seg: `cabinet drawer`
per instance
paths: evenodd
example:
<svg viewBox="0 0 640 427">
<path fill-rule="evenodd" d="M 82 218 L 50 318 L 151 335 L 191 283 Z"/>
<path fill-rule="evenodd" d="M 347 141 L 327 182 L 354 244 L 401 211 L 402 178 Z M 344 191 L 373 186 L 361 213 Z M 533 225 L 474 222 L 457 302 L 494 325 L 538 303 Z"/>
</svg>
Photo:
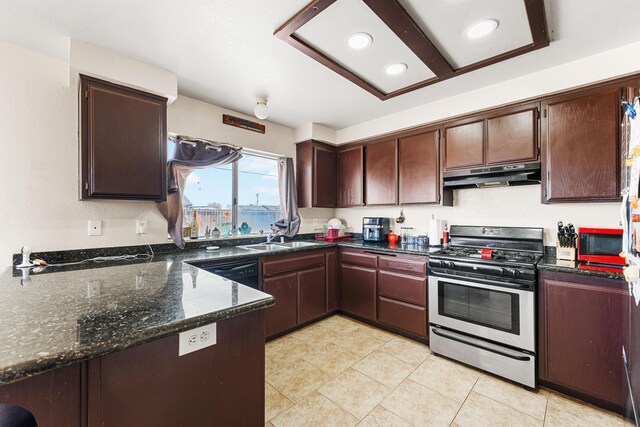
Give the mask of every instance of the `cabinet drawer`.
<svg viewBox="0 0 640 427">
<path fill-rule="evenodd" d="M 425 307 L 420 307 L 410 304 L 386 298 L 381 296 L 378 300 L 378 321 L 393 327 L 418 335 L 422 337 L 426 337 L 427 331 L 427 312 Z"/>
<path fill-rule="evenodd" d="M 271 276 L 285 273 L 293 271 L 297 271 L 316 266 L 324 266 L 325 262 L 325 256 L 324 252 L 313 252 L 315 253 L 304 255 L 293 255 L 271 259 L 268 258 L 262 262 L 262 273 L 263 277 Z"/>
<path fill-rule="evenodd" d="M 396 257 L 380 256 L 378 260 L 378 265 L 380 269 L 391 270 L 397 270 L 412 274 L 423 276 L 427 276 L 427 263 L 426 259 L 422 260 L 418 259 L 408 259 L 400 256 Z"/>
<path fill-rule="evenodd" d="M 384 271 L 378 271 L 378 293 L 379 295 L 415 304 L 423 307 L 426 306 L 426 295 L 427 277 L 423 278 Z"/>
<path fill-rule="evenodd" d="M 370 267 L 377 267 L 377 263 L 378 257 L 375 255 L 366 254 L 357 252 L 346 251 L 342 251 L 341 256 L 341 262 L 344 264 L 358 265 Z"/>
</svg>

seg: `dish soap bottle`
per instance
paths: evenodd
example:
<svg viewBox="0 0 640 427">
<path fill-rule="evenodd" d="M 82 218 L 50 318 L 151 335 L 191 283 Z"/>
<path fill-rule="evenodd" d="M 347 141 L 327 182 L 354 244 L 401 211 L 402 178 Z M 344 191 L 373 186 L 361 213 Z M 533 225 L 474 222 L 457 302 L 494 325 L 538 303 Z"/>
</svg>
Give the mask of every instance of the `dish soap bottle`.
<svg viewBox="0 0 640 427">
<path fill-rule="evenodd" d="M 193 213 L 193 217 L 191 229 L 191 238 L 193 239 L 197 239 L 199 234 L 199 229 L 196 210 L 194 209 Z"/>
</svg>

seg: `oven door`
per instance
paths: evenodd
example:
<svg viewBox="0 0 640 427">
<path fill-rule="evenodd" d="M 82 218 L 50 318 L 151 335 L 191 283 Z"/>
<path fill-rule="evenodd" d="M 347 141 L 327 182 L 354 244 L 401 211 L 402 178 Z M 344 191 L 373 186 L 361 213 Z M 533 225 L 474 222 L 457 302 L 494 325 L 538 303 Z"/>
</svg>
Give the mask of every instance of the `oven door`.
<svg viewBox="0 0 640 427">
<path fill-rule="evenodd" d="M 519 290 L 498 284 L 493 285 L 443 276 L 430 275 L 429 280 L 429 319 L 430 323 L 517 348 L 535 352 L 535 293 L 529 290 Z"/>
</svg>

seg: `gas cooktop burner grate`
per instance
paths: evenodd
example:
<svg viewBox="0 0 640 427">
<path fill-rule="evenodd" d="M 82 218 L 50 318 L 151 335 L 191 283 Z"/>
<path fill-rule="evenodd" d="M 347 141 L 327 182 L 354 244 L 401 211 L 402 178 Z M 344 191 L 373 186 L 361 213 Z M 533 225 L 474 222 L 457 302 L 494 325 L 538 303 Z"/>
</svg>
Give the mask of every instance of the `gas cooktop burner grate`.
<svg viewBox="0 0 640 427">
<path fill-rule="evenodd" d="M 457 246 L 451 246 L 431 254 L 434 255 L 440 255 L 465 259 L 490 259 L 496 261 L 528 263 L 535 263 L 541 258 L 540 254 L 527 252 L 503 250 L 494 250 L 491 254 L 491 258 L 482 258 L 482 250 L 483 249 Z"/>
</svg>

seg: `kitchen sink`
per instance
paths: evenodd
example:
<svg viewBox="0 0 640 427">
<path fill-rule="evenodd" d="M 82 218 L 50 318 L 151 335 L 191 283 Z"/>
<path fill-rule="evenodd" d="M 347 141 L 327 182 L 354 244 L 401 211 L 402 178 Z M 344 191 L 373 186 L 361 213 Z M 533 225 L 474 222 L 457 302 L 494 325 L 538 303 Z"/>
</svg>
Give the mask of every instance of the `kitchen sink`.
<svg viewBox="0 0 640 427">
<path fill-rule="evenodd" d="M 319 243 L 309 242 L 296 241 L 292 241 L 290 242 L 282 243 L 278 243 L 277 245 L 289 248 L 295 248 L 313 246 L 317 246 L 318 244 Z"/>
<path fill-rule="evenodd" d="M 248 250 L 259 251 L 263 251 L 280 250 L 287 249 L 281 245 L 268 243 L 264 243 L 262 244 L 256 244 L 240 246 L 238 247 L 240 248 Z"/>
</svg>

